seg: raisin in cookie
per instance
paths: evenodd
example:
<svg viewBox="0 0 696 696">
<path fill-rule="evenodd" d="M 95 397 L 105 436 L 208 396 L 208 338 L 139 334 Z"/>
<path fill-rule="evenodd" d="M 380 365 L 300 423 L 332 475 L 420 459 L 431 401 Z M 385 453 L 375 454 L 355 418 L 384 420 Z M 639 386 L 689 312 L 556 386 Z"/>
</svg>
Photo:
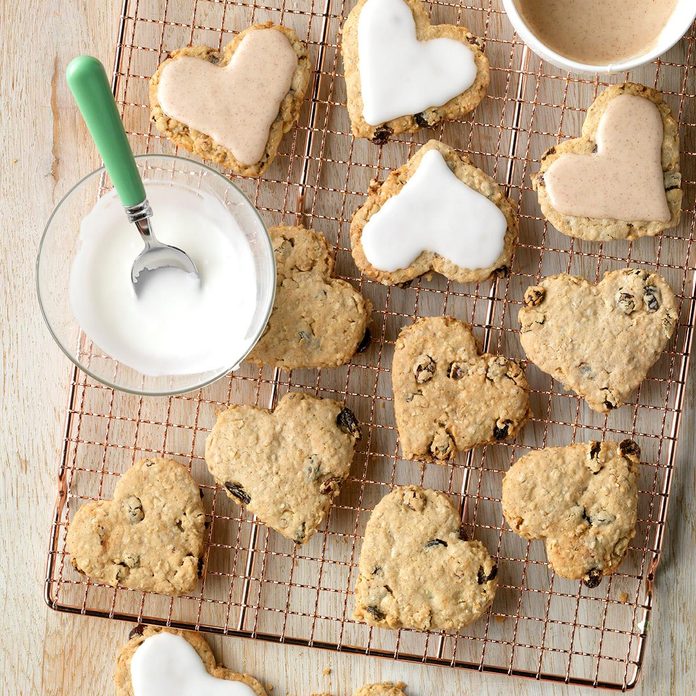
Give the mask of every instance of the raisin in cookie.
<svg viewBox="0 0 696 696">
<path fill-rule="evenodd" d="M 408 459 L 442 462 L 451 459 L 460 451 L 515 436 L 529 416 L 528 387 L 523 370 L 516 361 L 489 354 L 479 355 L 476 341 L 468 325 L 451 317 L 418 318 L 414 324 L 404 327 L 397 338 L 392 367 L 392 379 L 395 415 L 403 456 Z"/>
<path fill-rule="evenodd" d="M 131 632 L 129 641 L 122 647 L 118 655 L 115 674 L 116 696 L 132 696 L 151 692 L 173 694 L 180 693 L 208 695 L 218 680 L 234 682 L 238 685 L 238 691 L 233 691 L 240 696 L 268 696 L 266 691 L 256 679 L 248 675 L 237 673 L 217 664 L 213 653 L 205 639 L 197 633 L 165 628 L 146 627 L 139 625 Z"/>
<path fill-rule="evenodd" d="M 521 343 L 529 359 L 541 369 L 584 398 L 593 410 L 604 412 L 622 406 L 643 380 L 666 346 L 674 331 L 678 315 L 675 295 L 660 275 L 641 270 L 626 269 L 606 273 L 602 281 L 595 286 L 582 278 L 564 274 L 544 278 L 538 286 L 529 287 L 524 294 L 524 307 L 520 308 Z"/>
<path fill-rule="evenodd" d="M 276 292 L 273 310 L 265 332 L 248 359 L 252 362 L 266 364 L 286 369 L 327 367 L 345 364 L 364 345 L 371 311 L 371 304 L 347 282 L 332 277 L 334 261 L 323 235 L 301 227 L 276 227 L 269 230 L 276 258 Z"/>
<path fill-rule="evenodd" d="M 350 232 L 353 256 L 356 264 L 364 275 L 386 285 L 401 284 L 433 270 L 456 282 L 477 282 L 507 271 L 518 232 L 517 216 L 512 205 L 496 182 L 481 170 L 472 165 L 466 157 L 445 144 L 431 140 L 417 151 L 405 165 L 391 172 L 383 183 L 372 182 L 366 202 L 356 212 L 352 220 Z"/>
<path fill-rule="evenodd" d="M 679 166 L 679 144 L 678 125 L 659 92 L 639 84 L 627 83 L 608 87 L 589 108 L 580 138 L 565 141 L 549 149 L 542 158 L 540 170 L 533 178 L 533 187 L 537 192 L 542 213 L 558 230 L 570 236 L 590 240 L 632 239 L 655 235 L 678 224 L 682 199 L 681 176 Z"/>
<path fill-rule="evenodd" d="M 251 26 L 237 35 L 222 51 L 205 46 L 188 46 L 172 52 L 152 76 L 149 89 L 152 119 L 160 132 L 179 146 L 244 176 L 259 176 L 269 167 L 277 152 L 282 136 L 293 127 L 297 120 L 310 77 L 310 65 L 306 47 L 291 29 L 268 22 Z"/>
<path fill-rule="evenodd" d="M 341 43 L 347 89 L 347 105 L 354 135 L 371 139 L 375 144 L 384 144 L 391 135 L 436 125 L 439 121 L 461 118 L 475 108 L 483 98 L 489 83 L 489 63 L 482 50 L 482 42 L 463 26 L 431 24 L 426 7 L 420 0 L 360 0 L 351 11 L 342 28 Z"/>
<path fill-rule="evenodd" d="M 355 618 L 374 626 L 389 628 L 403 627 L 424 630 L 456 630 L 474 621 L 491 605 L 495 594 L 497 567 L 481 542 L 463 540 L 460 535 L 460 520 L 458 512 L 444 493 L 415 486 L 397 487 L 378 503 L 368 521 L 359 562 L 359 575 L 355 590 Z"/>
<path fill-rule="evenodd" d="M 615 571 L 625 556 L 630 540 L 634 536 L 637 517 L 637 476 L 640 454 L 638 446 L 631 439 L 620 442 L 593 442 L 533 451 L 519 459 L 505 475 L 502 487 L 502 503 L 504 516 L 513 531 L 527 539 L 544 539 L 549 561 L 559 576 L 571 579 L 581 579 L 590 587 L 597 586 L 603 576 Z"/>
<path fill-rule="evenodd" d="M 97 582 L 172 595 L 189 592 L 196 584 L 204 547 L 205 514 L 198 485 L 183 465 L 167 459 L 146 459 L 136 463 L 124 474 L 116 485 L 113 500 L 88 502 L 79 508 L 68 528 L 67 545 L 74 567 Z"/>
<path fill-rule="evenodd" d="M 256 514 L 261 521 L 297 543 L 304 543 L 315 533 L 348 474 L 356 441 L 360 436 L 358 423 L 351 411 L 334 400 L 316 398 L 303 393 L 295 392 L 284 395 L 273 412 L 250 406 L 231 406 L 220 414 L 206 442 L 205 459 L 210 472 L 232 500 Z"/>
</svg>

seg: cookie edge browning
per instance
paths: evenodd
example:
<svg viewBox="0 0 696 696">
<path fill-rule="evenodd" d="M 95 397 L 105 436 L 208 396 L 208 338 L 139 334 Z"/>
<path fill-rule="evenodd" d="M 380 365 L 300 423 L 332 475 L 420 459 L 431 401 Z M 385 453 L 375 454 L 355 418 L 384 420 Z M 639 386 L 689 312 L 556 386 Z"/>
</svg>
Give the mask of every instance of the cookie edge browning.
<svg viewBox="0 0 696 696">
<path fill-rule="evenodd" d="M 429 325 L 435 322 L 444 324 L 445 328 L 455 324 L 467 331 L 476 350 L 476 357 L 480 359 L 495 358 L 504 358 L 509 365 L 518 367 L 519 373 L 519 381 L 517 385 L 526 395 L 526 414 L 516 422 L 510 422 L 507 435 L 503 438 L 497 438 L 493 435 L 486 440 L 477 443 L 468 449 L 460 450 L 454 441 L 454 448 L 448 459 L 437 459 L 429 450 L 427 454 L 405 450 L 403 442 L 400 437 L 402 455 L 405 459 L 445 465 L 449 461 L 453 460 L 459 453 L 469 451 L 475 447 L 491 444 L 502 441 L 508 441 L 516 437 L 528 421 L 532 414 L 529 399 L 529 387 L 523 367 L 517 360 L 501 355 L 480 352 L 480 347 L 469 324 L 454 317 L 448 316 L 441 317 L 419 317 L 412 323 L 401 328 L 395 343 L 394 356 L 400 351 L 402 343 L 421 325 Z M 400 419 L 401 403 L 395 398 L 394 410 L 397 432 L 401 433 Z M 392 385 L 396 373 L 392 361 Z"/>
<path fill-rule="evenodd" d="M 467 90 L 440 106 L 433 106 L 417 114 L 405 115 L 371 127 L 365 120 L 363 114 L 363 102 L 360 79 L 358 41 L 359 16 L 367 0 L 360 0 L 349 14 L 341 30 L 340 44 L 343 60 L 347 93 L 347 107 L 354 136 L 366 138 L 379 145 L 384 144 L 392 135 L 416 131 L 423 127 L 432 127 L 444 121 L 463 117 L 475 109 L 486 95 L 490 80 L 489 61 L 482 48 L 483 41 L 477 37 L 467 27 L 448 24 L 432 24 L 421 0 L 403 0 L 409 7 L 416 23 L 416 33 L 418 40 L 423 41 L 436 38 L 450 38 L 466 45 L 473 53 L 477 72 L 475 81 Z"/>
<path fill-rule="evenodd" d="M 134 696 L 130 668 L 130 662 L 136 651 L 146 639 L 163 632 L 179 636 L 185 639 L 196 651 L 204 664 L 207 672 L 216 678 L 244 683 L 253 690 L 256 696 L 268 696 L 267 691 L 255 678 L 249 675 L 232 671 L 223 666 L 218 664 L 212 650 L 206 640 L 199 633 L 170 628 L 161 628 L 139 624 L 131 630 L 128 642 L 121 647 L 117 656 L 114 677 L 116 696 Z"/>
<path fill-rule="evenodd" d="M 597 283 L 593 283 L 582 276 L 575 276 L 571 274 L 562 273 L 544 277 L 538 284 L 527 288 L 524 294 L 525 300 L 518 312 L 518 320 L 521 328 L 520 337 L 520 343 L 529 361 L 562 385 L 564 389 L 571 391 L 584 400 L 591 409 L 600 413 L 607 413 L 623 406 L 631 395 L 645 379 L 654 365 L 658 361 L 674 334 L 678 321 L 678 308 L 676 295 L 667 281 L 659 273 L 631 268 L 626 268 L 605 272 L 601 280 Z M 675 317 L 669 328 L 669 334 L 662 349 L 655 357 L 642 380 L 635 386 L 622 392 L 612 405 L 608 406 L 606 400 L 602 402 L 590 400 L 586 394 L 582 393 L 571 386 L 566 378 L 566 371 L 559 368 L 553 371 L 548 371 L 529 355 L 526 335 L 532 331 L 525 331 L 525 327 L 534 323 L 533 318 L 529 319 L 529 313 L 544 302 L 547 290 L 548 283 L 561 278 L 568 278 L 576 284 L 584 284 L 596 291 L 600 283 L 614 274 L 627 274 L 641 271 L 648 274 L 647 280 L 659 288 L 662 299 L 662 306 L 670 316 Z"/>
<path fill-rule="evenodd" d="M 466 283 L 483 281 L 496 274 L 507 275 L 518 236 L 518 218 L 513 205 L 496 182 L 482 170 L 474 166 L 467 157 L 442 142 L 431 140 L 424 144 L 403 166 L 391 171 L 383 183 L 371 182 L 366 200 L 353 216 L 350 228 L 352 255 L 358 268 L 364 275 L 385 285 L 395 285 L 410 281 L 432 271 L 439 273 L 452 281 Z M 483 269 L 466 269 L 430 251 L 423 252 L 406 268 L 392 272 L 376 269 L 366 258 L 361 241 L 363 230 L 370 218 L 381 209 L 387 200 L 399 194 L 406 183 L 415 173 L 425 153 L 434 149 L 441 153 L 451 171 L 465 184 L 487 198 L 499 208 L 505 217 L 507 224 L 502 252 L 493 265 Z"/>
<path fill-rule="evenodd" d="M 186 467 L 172 459 L 160 457 L 145 458 L 138 461 L 125 472 L 117 484 L 112 499 L 90 500 L 78 509 L 68 527 L 66 538 L 66 550 L 71 556 L 70 563 L 77 572 L 90 578 L 95 582 L 100 583 L 113 587 L 121 587 L 171 596 L 180 596 L 189 592 L 196 586 L 204 561 L 206 549 L 205 534 L 205 509 L 202 502 L 200 488 Z M 194 555 L 198 572 L 193 575 L 190 584 L 174 586 L 170 577 L 166 588 L 150 585 L 127 582 L 112 581 L 108 578 L 91 574 L 81 568 L 77 558 L 78 554 L 75 547 L 78 543 L 75 536 L 80 528 L 89 526 L 89 519 L 105 504 L 113 505 L 123 480 L 131 472 L 145 466 L 147 462 L 177 468 L 197 491 L 191 498 L 191 502 L 199 508 L 198 512 L 204 521 L 198 536 L 198 549 Z"/>
<path fill-rule="evenodd" d="M 214 426 L 206 439 L 204 455 L 206 466 L 217 484 L 223 489 L 228 498 L 241 507 L 255 513 L 263 525 L 275 531 L 296 544 L 306 544 L 315 534 L 340 492 L 342 485 L 349 474 L 355 451 L 355 442 L 361 438 L 359 424 L 352 411 L 336 400 L 319 398 L 303 392 L 296 391 L 286 393 L 273 410 L 249 405 L 231 405 L 219 412 Z M 351 456 L 343 476 L 323 494 L 326 499 L 320 519 L 315 527 L 305 531 L 305 535 L 301 541 L 296 538 L 287 530 L 273 526 L 264 519 L 264 515 L 252 503 L 232 494 L 224 479 L 215 473 L 219 466 L 226 466 L 225 462 L 219 461 L 219 455 L 213 456 L 211 451 L 217 436 L 217 428 L 230 412 L 242 410 L 263 412 L 270 416 L 274 416 L 283 403 L 289 404 L 293 401 L 307 399 L 335 406 L 336 412 L 335 418 L 337 431 L 348 437 L 351 450 Z"/>
<path fill-rule="evenodd" d="M 413 485 L 396 486 L 380 499 L 371 513 L 366 526 L 358 563 L 358 577 L 354 590 L 354 608 L 353 617 L 358 621 L 376 627 L 395 630 L 402 628 L 425 631 L 450 630 L 458 630 L 475 622 L 489 609 L 495 598 L 497 590 L 497 562 L 482 542 L 476 539 L 468 539 L 459 534 L 459 540 L 482 551 L 491 563 L 491 570 L 483 582 L 479 581 L 479 585 L 485 583 L 491 587 L 491 592 L 487 602 L 480 607 L 480 611 L 469 620 L 462 623 L 442 626 L 432 626 L 426 627 L 406 624 L 401 620 L 401 616 L 392 618 L 384 613 L 380 619 L 369 611 L 369 607 L 361 604 L 358 598 L 363 586 L 369 586 L 369 579 L 362 571 L 362 560 L 363 552 L 373 521 L 377 519 L 375 512 L 393 498 L 406 492 L 428 496 L 442 500 L 446 506 L 450 508 L 454 520 L 459 519 L 459 513 L 446 493 L 436 490 Z"/>
<path fill-rule="evenodd" d="M 580 137 L 564 141 L 548 149 L 542 157 L 539 171 L 532 176 L 532 187 L 537 192 L 539 204 L 544 216 L 557 230 L 569 236 L 590 241 L 632 240 L 646 236 L 654 236 L 679 224 L 683 194 L 679 158 L 679 138 L 678 125 L 669 107 L 664 101 L 661 92 L 637 83 L 626 82 L 620 85 L 612 85 L 599 95 L 588 110 Z M 670 221 L 622 221 L 606 218 L 594 218 L 565 215 L 557 211 L 552 204 L 544 183 L 544 174 L 555 160 L 566 153 L 591 154 L 595 145 L 595 136 L 600 120 L 610 101 L 623 94 L 627 94 L 646 98 L 656 105 L 662 118 L 663 127 L 662 162 L 666 196 L 671 215 Z"/>
<path fill-rule="evenodd" d="M 293 236 L 306 235 L 311 236 L 321 247 L 323 258 L 318 260 L 317 265 L 324 267 L 319 271 L 315 271 L 329 286 L 351 291 L 356 304 L 356 316 L 360 318 L 362 330 L 358 339 L 343 346 L 343 351 L 339 353 L 331 360 L 320 361 L 316 360 L 293 361 L 282 356 L 278 353 L 274 354 L 272 348 L 264 346 L 263 342 L 267 335 L 266 331 L 245 361 L 253 364 L 268 365 L 284 369 L 309 369 L 327 367 L 337 367 L 348 363 L 357 352 L 363 343 L 371 321 L 372 305 L 352 284 L 342 279 L 334 277 L 335 260 L 324 235 L 312 229 L 296 225 L 294 226 L 275 226 L 268 229 L 272 242 L 287 233 Z M 271 318 L 277 309 L 282 298 L 282 291 L 279 286 L 283 283 L 280 274 L 276 274 L 276 293 Z M 313 273 L 313 269 L 307 271 L 298 271 L 297 275 L 301 277 L 305 273 Z"/>
<path fill-rule="evenodd" d="M 179 146 L 205 160 L 216 163 L 242 176 L 257 177 L 262 175 L 274 160 L 283 136 L 296 124 L 310 79 L 311 69 L 306 45 L 301 42 L 293 30 L 282 25 L 267 22 L 252 25 L 236 35 L 232 41 L 220 50 L 203 45 L 188 46 L 175 50 L 159 65 L 149 81 L 149 91 L 151 118 L 160 133 Z M 235 50 L 248 33 L 264 29 L 273 29 L 282 33 L 287 37 L 297 56 L 298 63 L 288 92 L 282 101 L 277 116 L 270 128 L 262 160 L 252 164 L 245 164 L 238 161 L 231 152 L 208 135 L 196 130 L 168 115 L 162 109 L 157 92 L 162 70 L 168 63 L 181 57 L 188 56 L 211 62 L 222 68 L 229 63 Z"/>
<path fill-rule="evenodd" d="M 609 440 L 601 441 L 591 441 L 564 446 L 544 448 L 540 450 L 533 450 L 519 458 L 510 468 L 503 478 L 502 484 L 501 503 L 504 518 L 511 530 L 520 537 L 529 540 L 540 540 L 544 542 L 548 563 L 559 576 L 572 580 L 580 580 L 590 588 L 596 587 L 604 576 L 614 573 L 622 563 L 626 555 L 630 541 L 635 535 L 636 529 L 638 498 L 638 468 L 640 464 L 640 449 L 633 440 L 627 439 L 620 442 Z M 509 496 L 508 492 L 511 479 L 507 477 L 519 465 L 527 466 L 535 461 L 534 457 L 539 451 L 556 452 L 562 452 L 574 449 L 584 451 L 587 457 L 592 458 L 594 448 L 598 446 L 598 452 L 603 446 L 608 446 L 613 450 L 611 455 L 623 459 L 626 463 L 628 475 L 632 475 L 635 495 L 633 501 L 634 525 L 627 539 L 626 547 L 616 562 L 603 568 L 591 568 L 586 571 L 572 574 L 563 572 L 564 568 L 557 568 L 550 560 L 548 550 L 548 542 L 558 541 L 551 537 L 531 533 L 525 530 L 523 523 L 515 523 L 512 518 L 516 517 L 510 509 Z"/>
</svg>

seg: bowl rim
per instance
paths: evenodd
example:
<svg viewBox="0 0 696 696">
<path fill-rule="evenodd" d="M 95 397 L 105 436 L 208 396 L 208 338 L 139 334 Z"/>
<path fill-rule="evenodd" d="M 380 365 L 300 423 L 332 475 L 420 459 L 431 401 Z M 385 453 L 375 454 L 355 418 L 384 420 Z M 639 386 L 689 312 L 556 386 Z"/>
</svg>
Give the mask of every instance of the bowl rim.
<svg viewBox="0 0 696 696">
<path fill-rule="evenodd" d="M 515 31 L 529 48 L 541 58 L 561 69 L 576 73 L 603 74 L 625 72 L 651 62 L 666 52 L 679 42 L 689 29 L 696 18 L 696 7 L 691 13 L 686 15 L 688 20 L 684 25 L 679 24 L 674 32 L 655 44 L 651 50 L 620 62 L 605 64 L 592 64 L 572 60 L 557 52 L 541 41 L 529 27 L 519 11 L 515 0 L 502 0 L 504 9 Z"/>
<path fill-rule="evenodd" d="M 141 396 L 174 396 L 193 392 L 208 386 L 231 372 L 245 360 L 254 348 L 265 331 L 273 309 L 275 301 L 277 274 L 275 255 L 268 229 L 259 212 L 239 186 L 221 172 L 203 163 L 189 158 L 168 154 L 147 153 L 134 155 L 136 162 L 149 159 L 165 159 L 188 163 L 206 170 L 221 179 L 240 194 L 258 220 L 263 231 L 262 238 L 270 259 L 273 277 L 269 303 L 260 329 L 249 349 L 234 364 L 219 371 L 209 378 L 188 387 L 159 390 L 147 390 L 122 386 L 100 376 L 80 362 L 57 336 L 48 318 L 42 297 L 39 275 L 42 253 L 53 220 L 57 213 L 79 187 L 91 178 L 101 174 L 108 174 L 104 166 L 93 170 L 78 180 L 60 199 L 53 209 L 45 224 L 39 243 L 35 264 L 35 286 L 39 307 L 46 326 L 54 341 L 75 367 L 103 385 L 120 392 Z"/>
</svg>

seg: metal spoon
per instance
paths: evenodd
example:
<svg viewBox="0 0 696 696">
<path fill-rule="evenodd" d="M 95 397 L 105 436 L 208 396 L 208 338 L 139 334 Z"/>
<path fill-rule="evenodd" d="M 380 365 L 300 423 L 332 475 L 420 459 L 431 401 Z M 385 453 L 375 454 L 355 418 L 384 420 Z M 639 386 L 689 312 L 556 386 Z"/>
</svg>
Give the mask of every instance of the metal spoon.
<svg viewBox="0 0 696 696">
<path fill-rule="evenodd" d="M 198 276 L 197 268 L 189 256 L 179 248 L 159 242 L 153 232 L 151 220 L 153 213 L 146 196 L 146 192 L 114 100 L 104 67 L 96 58 L 85 55 L 74 58 L 68 66 L 66 73 L 67 82 L 90 133 L 104 162 L 105 168 L 124 207 L 128 218 L 136 227 L 145 245 L 143 251 L 135 258 L 131 271 L 131 279 L 137 294 L 142 289 L 151 275 L 161 269 L 174 268 Z"/>
</svg>

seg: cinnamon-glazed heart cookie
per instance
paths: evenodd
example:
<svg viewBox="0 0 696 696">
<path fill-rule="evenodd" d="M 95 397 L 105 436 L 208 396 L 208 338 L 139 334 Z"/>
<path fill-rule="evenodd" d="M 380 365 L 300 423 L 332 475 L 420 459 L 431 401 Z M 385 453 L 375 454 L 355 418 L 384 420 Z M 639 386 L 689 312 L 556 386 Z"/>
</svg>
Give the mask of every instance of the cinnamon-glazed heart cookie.
<svg viewBox="0 0 696 696">
<path fill-rule="evenodd" d="M 589 108 L 580 138 L 565 141 L 549 149 L 542 158 L 540 170 L 533 178 L 533 187 L 537 192 L 543 215 L 560 231 L 570 236 L 591 240 L 633 239 L 645 236 L 653 236 L 679 223 L 682 195 L 679 152 L 678 126 L 660 92 L 638 84 L 625 83 L 605 90 Z"/>
<path fill-rule="evenodd" d="M 150 98 L 152 118 L 159 131 L 179 146 L 245 176 L 258 176 L 266 170 L 276 155 L 281 138 L 296 122 L 309 81 L 310 67 L 306 47 L 291 29 L 270 23 L 253 25 L 239 34 L 221 51 L 205 46 L 188 46 L 175 51 L 160 65 L 150 81 Z"/>
</svg>

